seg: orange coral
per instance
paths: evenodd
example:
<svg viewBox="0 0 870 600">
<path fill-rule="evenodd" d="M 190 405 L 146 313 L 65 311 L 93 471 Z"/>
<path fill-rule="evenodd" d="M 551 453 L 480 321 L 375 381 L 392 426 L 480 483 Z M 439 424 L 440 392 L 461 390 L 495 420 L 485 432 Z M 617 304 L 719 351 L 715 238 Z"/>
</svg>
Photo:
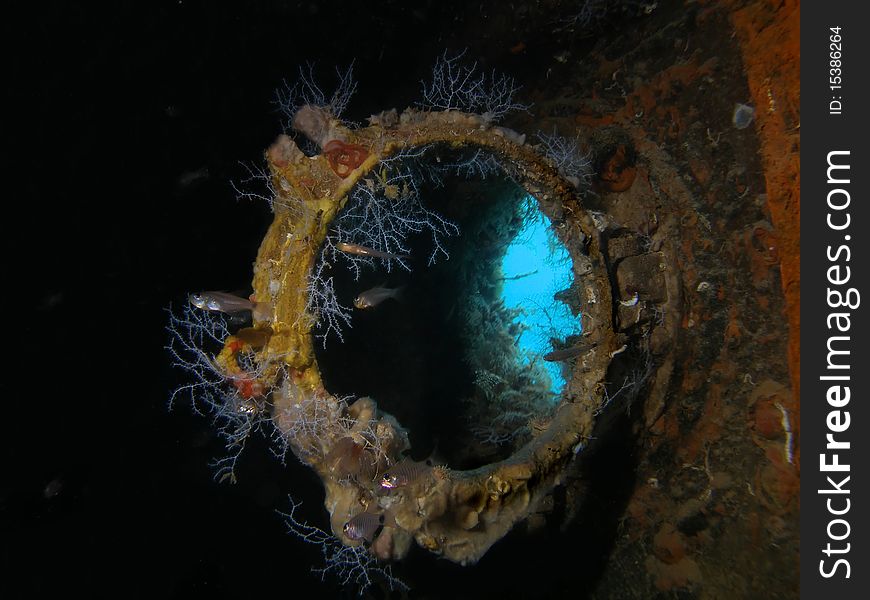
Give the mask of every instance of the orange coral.
<svg viewBox="0 0 870 600">
<path fill-rule="evenodd" d="M 247 375 L 244 375 L 239 377 L 231 377 L 231 382 L 236 388 L 239 394 L 243 399 L 248 400 L 260 398 L 264 395 L 265 389 L 264 385 L 259 381 Z"/>
<path fill-rule="evenodd" d="M 599 177 L 601 186 L 605 190 L 613 192 L 623 192 L 630 188 L 636 176 L 636 167 L 632 158 L 630 157 L 625 145 L 620 145 L 606 162 Z"/>
<path fill-rule="evenodd" d="M 237 355 L 247 347 L 251 347 L 251 343 L 244 337 L 250 334 L 243 328 L 241 337 L 229 336 L 222 351 L 215 358 L 215 364 L 223 370 L 227 379 L 236 389 L 241 398 L 249 400 L 262 397 L 265 391 L 265 386 L 252 374 L 247 372 L 239 366 Z"/>
<path fill-rule="evenodd" d="M 360 166 L 369 156 L 369 150 L 361 145 L 349 144 L 336 139 L 328 142 L 323 148 L 323 154 L 327 159 L 333 171 L 340 177 L 345 178 L 354 170 Z"/>
</svg>

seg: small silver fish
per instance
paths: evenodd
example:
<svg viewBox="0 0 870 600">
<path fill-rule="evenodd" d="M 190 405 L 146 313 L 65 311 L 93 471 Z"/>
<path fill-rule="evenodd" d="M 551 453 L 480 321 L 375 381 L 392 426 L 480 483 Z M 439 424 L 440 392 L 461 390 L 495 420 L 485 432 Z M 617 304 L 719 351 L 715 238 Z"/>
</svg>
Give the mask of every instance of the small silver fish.
<svg viewBox="0 0 870 600">
<path fill-rule="evenodd" d="M 348 254 L 384 259 L 385 260 L 396 260 L 410 258 L 406 255 L 399 255 L 380 251 L 361 245 L 350 243 L 341 242 L 336 244 L 337 249 Z"/>
<path fill-rule="evenodd" d="M 380 483 L 381 487 L 385 489 L 392 489 L 409 485 L 421 477 L 432 471 L 433 464 L 431 459 L 421 462 L 416 462 L 406 459 L 404 459 L 384 474 Z"/>
<path fill-rule="evenodd" d="M 201 183 L 208 179 L 210 175 L 207 167 L 203 167 L 193 171 L 188 171 L 183 173 L 177 178 L 176 182 L 177 188 L 184 188 L 193 186 Z"/>
<path fill-rule="evenodd" d="M 385 518 L 383 514 L 379 515 L 367 512 L 363 512 L 355 516 L 345 523 L 343 527 L 343 531 L 347 537 L 353 540 L 364 540 L 369 543 L 373 541 L 383 526 Z"/>
<path fill-rule="evenodd" d="M 210 291 L 199 294 L 189 294 L 189 300 L 192 305 L 200 309 L 216 312 L 233 313 L 254 310 L 256 303 L 248 299 L 233 295 L 228 293 L 215 291 Z"/>
<path fill-rule="evenodd" d="M 591 349 L 595 344 L 585 342 L 587 343 L 581 343 L 571 347 L 555 350 L 546 354 L 542 357 L 544 361 L 555 362 L 566 361 L 577 357 Z"/>
<path fill-rule="evenodd" d="M 360 293 L 354 300 L 354 306 L 359 309 L 366 309 L 375 307 L 387 299 L 392 298 L 397 300 L 401 299 L 403 293 L 404 287 L 395 288 L 375 287 Z"/>
</svg>

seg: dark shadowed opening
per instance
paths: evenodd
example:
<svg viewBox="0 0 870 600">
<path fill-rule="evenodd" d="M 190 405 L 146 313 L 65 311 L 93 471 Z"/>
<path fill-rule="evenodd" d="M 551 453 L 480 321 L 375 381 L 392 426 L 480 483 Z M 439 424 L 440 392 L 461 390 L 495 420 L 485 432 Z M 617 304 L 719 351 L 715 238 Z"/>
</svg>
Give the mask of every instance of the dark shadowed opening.
<svg viewBox="0 0 870 600">
<path fill-rule="evenodd" d="M 449 258 L 442 253 L 430 264 L 434 240 L 429 230 L 407 237 L 408 271 L 393 261 L 377 260 L 357 273 L 345 263 L 343 254 L 333 254 L 328 272 L 333 277 L 337 300 L 345 307 L 353 307 L 355 297 L 372 288 L 401 288 L 400 299 L 390 298 L 369 309 L 351 308 L 351 327 L 342 327 L 343 342 L 335 333 L 316 341 L 316 353 L 326 387 L 333 395 L 371 396 L 382 409 L 392 414 L 410 431 L 413 458 L 421 459 L 431 455 L 455 468 L 472 468 L 504 458 L 529 439 L 535 418 L 545 418 L 557 403 L 540 359 L 523 361 L 518 341 L 524 327 L 522 313 L 505 305 L 503 260 L 509 246 L 532 216 L 543 218 L 525 191 L 501 171 L 466 178 L 459 172 L 432 180 L 430 168 L 465 162 L 475 155 L 468 151 L 461 153 L 440 149 L 428 149 L 424 161 L 415 166 L 422 205 L 458 226 L 458 234 L 438 237 Z M 352 195 L 343 212 L 356 210 L 354 203 L 372 201 Z M 340 236 L 341 213 L 334 223 L 330 235 Z M 549 253 L 546 244 L 539 252 Z"/>
</svg>

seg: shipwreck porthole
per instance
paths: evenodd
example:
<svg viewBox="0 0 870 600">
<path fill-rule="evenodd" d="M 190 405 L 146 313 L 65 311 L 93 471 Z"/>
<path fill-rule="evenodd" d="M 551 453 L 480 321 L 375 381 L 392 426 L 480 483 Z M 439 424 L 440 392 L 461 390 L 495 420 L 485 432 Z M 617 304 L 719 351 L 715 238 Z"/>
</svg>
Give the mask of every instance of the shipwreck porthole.
<svg viewBox="0 0 870 600">
<path fill-rule="evenodd" d="M 250 433 L 269 426 L 280 453 L 292 452 L 322 479 L 337 552 L 349 552 L 364 561 L 401 559 L 413 542 L 454 562 L 472 564 L 515 525 L 536 510 L 560 480 L 562 470 L 584 449 L 605 399 L 609 365 L 626 347 L 613 328 L 614 297 L 600 221 L 584 209 L 578 191 L 584 184 L 575 142 L 542 136 L 540 147 L 527 146 L 524 135 L 493 124 L 496 113 L 472 114 L 453 109 L 390 111 L 372 117 L 370 127 L 352 130 L 331 112 L 334 107 L 304 105 L 294 112 L 293 126 L 319 147 L 322 153 L 307 157 L 288 135 L 280 135 L 267 151 L 275 217 L 261 245 L 254 268 L 253 294 L 247 299 L 218 294 L 215 308 L 204 297 L 191 297 L 202 312 L 179 318 L 178 360 L 200 377 L 190 392 L 201 391 L 200 402 L 220 420 L 233 453 L 224 471 L 231 478 L 238 453 Z M 231 332 L 207 316 L 226 302 L 252 313 L 253 326 Z M 533 274 L 561 266 L 544 291 L 523 285 L 532 294 L 517 302 L 509 282 L 528 284 Z M 531 256 L 558 258 L 521 271 L 514 251 L 526 243 L 532 244 Z M 363 522 L 383 525 L 363 537 L 372 547 L 363 546 L 357 526 Z M 224 344 L 212 357 L 203 348 L 203 339 Z M 534 308 L 546 317 L 547 327 L 535 331 Z M 564 361 L 564 370 L 548 370 L 546 363 Z M 306 529 L 290 515 L 291 531 Z M 524 333 L 540 343 L 530 351 Z M 567 310 L 565 323 L 553 316 Z"/>
<path fill-rule="evenodd" d="M 326 389 L 339 396 L 370 397 L 407 427 L 417 459 L 434 452 L 454 468 L 473 468 L 506 457 L 531 438 L 533 431 L 550 418 L 566 385 L 568 364 L 546 359 L 570 337 L 580 335 L 579 306 L 574 299 L 572 259 L 534 198 L 503 172 L 493 156 L 480 150 L 458 152 L 442 148 L 429 148 L 416 157 L 394 162 L 357 184 L 344 208 L 336 215 L 317 261 L 323 278 L 331 277 L 336 305 L 346 308 L 349 321 L 322 321 L 315 353 Z M 414 189 L 400 187 L 412 172 L 418 184 Z M 407 206 L 399 217 L 387 215 L 403 201 Z M 389 218 L 395 222 L 376 224 L 372 220 Z"/>
</svg>

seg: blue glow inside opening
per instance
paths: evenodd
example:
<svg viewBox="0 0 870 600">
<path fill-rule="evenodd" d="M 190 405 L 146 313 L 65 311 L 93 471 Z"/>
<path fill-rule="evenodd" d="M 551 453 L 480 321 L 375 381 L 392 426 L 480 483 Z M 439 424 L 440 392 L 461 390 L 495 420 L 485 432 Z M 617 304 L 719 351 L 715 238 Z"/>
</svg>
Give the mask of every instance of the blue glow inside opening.
<svg viewBox="0 0 870 600">
<path fill-rule="evenodd" d="M 563 339 L 567 336 L 581 334 L 580 318 L 574 316 L 566 304 L 553 298 L 555 294 L 572 286 L 573 282 L 572 260 L 568 251 L 552 230 L 549 220 L 539 209 L 536 200 L 528 195 L 524 200 L 526 217 L 519 233 L 508 247 L 502 263 L 503 281 L 502 296 L 506 308 L 522 311 L 513 321 L 521 325 L 517 343 L 521 360 L 528 365 L 534 360 L 544 367 L 550 379 L 550 388 L 556 396 L 563 391 L 566 382 L 562 362 L 544 362 L 542 356 L 554 350 L 552 339 Z"/>
</svg>

